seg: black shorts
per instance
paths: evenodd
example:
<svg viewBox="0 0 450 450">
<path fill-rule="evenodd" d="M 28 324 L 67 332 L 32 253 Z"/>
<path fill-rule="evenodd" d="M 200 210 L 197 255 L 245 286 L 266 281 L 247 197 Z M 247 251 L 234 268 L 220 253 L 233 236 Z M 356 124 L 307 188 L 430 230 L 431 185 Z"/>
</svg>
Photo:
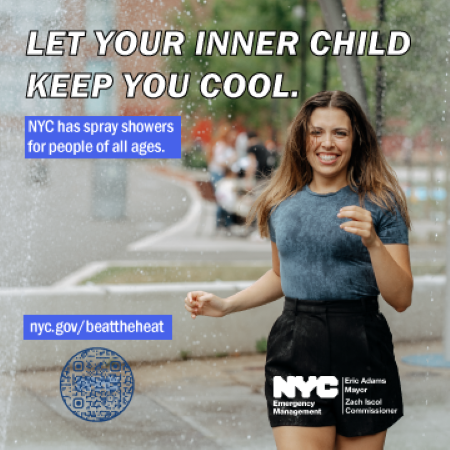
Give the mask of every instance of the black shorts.
<svg viewBox="0 0 450 450">
<path fill-rule="evenodd" d="M 392 336 L 385 318 L 379 311 L 377 296 L 356 300 L 329 300 L 325 301 L 299 300 L 286 297 L 283 312 L 273 325 L 268 340 L 265 373 L 265 389 L 270 427 L 287 426 L 304 426 L 308 427 L 335 426 L 337 434 L 348 437 L 368 435 L 384 431 L 403 416 L 402 396 L 399 376 L 393 350 Z"/>
</svg>

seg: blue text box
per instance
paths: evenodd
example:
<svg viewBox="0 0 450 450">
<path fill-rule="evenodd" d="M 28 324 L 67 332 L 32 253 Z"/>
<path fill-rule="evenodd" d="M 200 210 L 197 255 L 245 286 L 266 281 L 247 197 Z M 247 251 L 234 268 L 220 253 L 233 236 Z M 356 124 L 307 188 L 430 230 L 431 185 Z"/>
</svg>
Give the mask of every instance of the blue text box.
<svg viewBox="0 0 450 450">
<path fill-rule="evenodd" d="M 172 315 L 23 315 L 23 340 L 29 340 L 172 340 Z"/>
<path fill-rule="evenodd" d="M 106 158 L 111 159 L 172 159 L 181 158 L 181 116 L 175 116 L 59 116 L 25 116 L 25 158 L 66 159 Z"/>
</svg>

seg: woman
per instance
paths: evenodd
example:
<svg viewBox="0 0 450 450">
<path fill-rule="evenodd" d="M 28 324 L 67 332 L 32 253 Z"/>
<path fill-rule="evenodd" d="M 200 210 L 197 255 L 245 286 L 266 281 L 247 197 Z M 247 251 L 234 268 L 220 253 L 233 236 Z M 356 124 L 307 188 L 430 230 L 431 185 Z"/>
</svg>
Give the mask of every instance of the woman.
<svg viewBox="0 0 450 450">
<path fill-rule="evenodd" d="M 306 101 L 292 124 L 280 166 L 255 204 L 249 222 L 257 215 L 260 233 L 271 238 L 273 268 L 248 288 L 226 299 L 201 291 L 189 292 L 184 305 L 194 318 L 198 315 L 218 317 L 266 304 L 285 295 L 284 313 L 275 321 L 269 335 L 265 370 L 266 378 L 265 390 L 269 417 L 278 450 L 304 449 L 379 450 L 383 448 L 387 429 L 403 415 L 402 395 L 389 326 L 378 308 L 378 294 L 399 313 L 410 306 L 413 286 L 408 245 L 409 218 L 404 194 L 378 146 L 375 132 L 355 99 L 345 92 L 325 91 L 317 94 Z"/>
</svg>

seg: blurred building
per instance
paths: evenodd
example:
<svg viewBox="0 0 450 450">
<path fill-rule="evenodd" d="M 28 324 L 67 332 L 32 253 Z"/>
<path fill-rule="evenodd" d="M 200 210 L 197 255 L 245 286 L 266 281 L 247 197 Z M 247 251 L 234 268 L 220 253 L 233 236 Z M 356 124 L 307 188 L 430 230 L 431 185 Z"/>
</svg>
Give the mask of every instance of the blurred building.
<svg viewBox="0 0 450 450">
<path fill-rule="evenodd" d="M 3 80 L 2 102 L 0 104 L 0 121 L 3 129 L 21 127 L 24 115 L 156 115 L 165 113 L 170 99 L 166 96 L 153 100 L 144 97 L 139 89 L 135 100 L 125 99 L 126 87 L 121 75 L 122 72 L 131 72 L 134 76 L 140 72 L 164 71 L 164 62 L 160 56 L 144 57 L 137 50 L 135 54 L 125 57 L 119 57 L 110 47 L 106 57 L 97 57 L 97 42 L 92 30 L 133 30 L 139 37 L 141 30 L 151 30 L 152 34 L 156 30 L 169 30 L 174 28 L 168 21 L 176 15 L 180 3 L 174 0 L 155 1 L 133 0 L 44 0 L 40 2 L 33 0 L 1 0 L 0 5 L 0 70 Z M 114 86 L 107 92 L 102 92 L 99 99 L 81 100 L 25 99 L 25 92 L 29 73 L 33 71 L 38 72 L 108 72 L 114 75 Z M 29 30 L 39 30 L 38 46 L 43 44 L 49 30 L 87 30 L 87 37 L 81 41 L 79 56 L 73 57 L 68 56 L 58 57 L 26 57 L 25 52 Z M 50 79 L 45 83 L 48 88 Z"/>
<path fill-rule="evenodd" d="M 40 281 L 40 266 L 47 270 L 59 263 L 53 254 L 52 234 L 63 237 L 58 242 L 64 242 L 64 235 L 69 236 L 79 224 L 86 224 L 95 217 L 96 203 L 95 190 L 98 185 L 98 163 L 109 160 L 33 160 L 24 158 L 24 116 L 93 115 L 150 115 L 167 114 L 168 101 L 165 96 L 153 101 L 140 94 L 133 100 L 125 99 L 125 84 L 120 73 L 126 71 L 135 75 L 139 72 L 164 71 L 164 61 L 160 56 L 144 57 L 139 53 L 123 58 L 110 50 L 105 57 L 98 57 L 94 29 L 109 30 L 132 30 L 139 35 L 141 30 L 163 30 L 172 29 L 168 19 L 175 16 L 182 3 L 172 0 L 45 0 L 1 0 L 0 5 L 0 74 L 2 78 L 2 95 L 0 104 L 0 205 L 2 212 L 0 216 L 0 286 L 38 285 Z M 29 72 L 108 72 L 114 76 L 114 85 L 109 91 L 101 93 L 99 99 L 25 99 Z M 25 55 L 30 30 L 38 30 L 38 48 L 44 45 L 49 30 L 87 30 L 87 37 L 81 41 L 79 56 L 46 57 Z M 61 226 L 44 233 L 42 229 L 45 214 L 51 215 L 55 223 L 65 223 L 65 228 Z M 118 212 L 123 214 L 123 204 L 122 209 L 106 210 L 110 217 Z M 76 246 L 69 243 L 68 257 Z M 115 170 L 122 175 L 126 182 L 125 170 Z M 46 86 L 48 91 L 51 79 L 47 79 Z"/>
</svg>

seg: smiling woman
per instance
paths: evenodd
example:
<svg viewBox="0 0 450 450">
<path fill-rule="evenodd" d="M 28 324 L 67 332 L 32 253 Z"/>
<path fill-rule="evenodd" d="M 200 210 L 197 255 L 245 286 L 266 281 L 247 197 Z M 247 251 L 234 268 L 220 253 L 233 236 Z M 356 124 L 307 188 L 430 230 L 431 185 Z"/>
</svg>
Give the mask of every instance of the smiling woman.
<svg viewBox="0 0 450 450">
<path fill-rule="evenodd" d="M 285 296 L 284 311 L 271 328 L 267 345 L 265 390 L 269 420 L 279 450 L 298 448 L 350 450 L 356 448 L 379 450 L 383 448 L 387 429 L 403 416 L 402 394 L 389 326 L 379 310 L 378 295 L 399 312 L 410 306 L 413 285 L 408 248 L 408 230 L 410 223 L 404 194 L 378 145 L 375 132 L 355 99 L 342 91 L 323 91 L 307 100 L 293 121 L 280 166 L 255 204 L 249 222 L 257 216 L 260 232 L 272 240 L 272 269 L 250 287 L 226 299 L 201 291 L 189 292 L 184 305 L 194 318 L 198 315 L 218 317 L 259 306 Z M 302 393 L 294 390 L 304 382 L 314 384 L 319 379 L 326 380 L 330 387 L 312 390 L 308 398 L 315 404 L 314 415 L 311 408 L 274 408 L 280 400 L 303 401 Z M 351 379 L 356 386 L 369 377 L 387 381 L 349 392 L 344 390 L 344 379 Z M 384 408 L 342 408 L 346 398 L 351 398 L 355 405 L 381 404 Z M 280 378 L 289 386 L 288 393 L 281 394 L 275 387 Z"/>
</svg>

